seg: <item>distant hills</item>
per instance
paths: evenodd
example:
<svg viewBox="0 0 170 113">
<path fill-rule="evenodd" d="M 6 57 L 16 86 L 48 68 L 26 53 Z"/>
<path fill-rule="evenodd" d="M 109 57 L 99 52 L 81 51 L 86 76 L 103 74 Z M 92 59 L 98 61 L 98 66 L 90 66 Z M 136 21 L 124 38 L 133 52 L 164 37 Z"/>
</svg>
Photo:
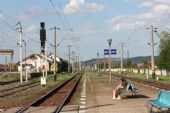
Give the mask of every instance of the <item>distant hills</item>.
<svg viewBox="0 0 170 113">
<path fill-rule="evenodd" d="M 135 57 L 129 58 L 133 61 L 132 62 L 136 64 L 137 62 L 137 64 L 143 62 L 145 60 L 146 61 L 150 61 L 151 57 L 149 56 L 137 56 L 139 57 Z M 159 57 L 157 56 L 155 56 L 155 61 L 157 61 Z"/>
<path fill-rule="evenodd" d="M 141 63 L 145 60 L 146 61 L 150 61 L 151 57 L 150 59 L 150 56 L 138 56 L 136 57 L 132 57 L 130 58 L 132 62 L 132 63 L 137 64 Z M 91 59 L 89 60 L 83 61 L 82 64 L 85 65 L 92 65 L 96 64 L 96 59 Z M 120 60 L 122 59 L 118 58 L 112 58 L 112 61 L 115 63 L 120 63 Z M 159 57 L 157 56 L 155 56 L 155 61 L 157 61 Z M 128 62 L 127 61 L 127 57 L 125 60 L 124 58 L 124 63 Z M 105 59 L 103 58 L 100 59 L 101 61 Z"/>
</svg>

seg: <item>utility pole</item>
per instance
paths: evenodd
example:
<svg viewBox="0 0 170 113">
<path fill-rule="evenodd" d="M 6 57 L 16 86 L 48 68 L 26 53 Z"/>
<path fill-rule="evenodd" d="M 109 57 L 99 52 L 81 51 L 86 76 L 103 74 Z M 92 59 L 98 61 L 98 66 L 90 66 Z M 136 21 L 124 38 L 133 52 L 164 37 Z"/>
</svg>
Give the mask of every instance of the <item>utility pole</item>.
<svg viewBox="0 0 170 113">
<path fill-rule="evenodd" d="M 68 55 L 69 53 L 68 58 L 69 56 L 68 61 L 68 74 L 70 74 L 70 48 L 73 46 L 69 45 L 67 46 L 68 48 Z"/>
<path fill-rule="evenodd" d="M 54 80 L 56 81 L 57 80 L 56 73 L 56 26 L 54 26 Z"/>
<path fill-rule="evenodd" d="M 129 50 L 127 50 L 127 64 L 129 61 Z M 128 67 L 128 71 L 130 72 L 130 64 Z"/>
<path fill-rule="evenodd" d="M 80 57 L 76 56 L 76 71 L 78 71 L 79 65 L 79 58 Z"/>
<path fill-rule="evenodd" d="M 72 61 L 73 59 L 72 66 L 72 71 L 74 74 L 75 70 L 75 53 L 76 52 L 72 51 Z"/>
<path fill-rule="evenodd" d="M 54 27 L 49 30 L 55 29 L 54 30 L 54 44 L 53 45 L 51 44 L 54 48 L 54 80 L 56 81 L 57 80 L 56 71 L 56 66 L 57 68 L 56 63 L 56 46 L 57 48 L 56 41 L 56 30 L 60 30 L 60 28 L 57 28 L 55 25 Z"/>
<path fill-rule="evenodd" d="M 99 70 L 99 53 L 97 51 L 97 58 L 96 63 L 97 65 L 96 64 L 97 68 L 97 73 Z"/>
<path fill-rule="evenodd" d="M 119 43 L 121 44 L 121 74 L 123 71 L 123 55 L 124 51 L 123 53 L 123 47 L 124 43 L 123 42 Z"/>
<path fill-rule="evenodd" d="M 81 61 L 81 55 L 79 58 L 79 70 L 81 71 L 82 70 Z"/>
<path fill-rule="evenodd" d="M 25 59 L 25 70 L 26 82 L 28 81 L 26 74 L 26 41 L 25 40 L 21 40 L 24 42 L 25 49 L 24 53 L 25 51 L 25 57 L 24 55 Z"/>
<path fill-rule="evenodd" d="M 23 78 L 22 67 L 22 27 L 21 22 L 19 22 L 15 25 L 19 25 L 19 27 L 15 29 L 18 29 L 20 33 L 20 40 L 19 44 L 20 48 L 20 82 L 22 83 L 23 82 Z"/>
<path fill-rule="evenodd" d="M 112 82 L 111 71 L 111 47 L 112 39 L 108 39 L 109 49 L 110 49 L 109 52 L 109 70 L 110 78 L 110 82 Z"/>
<path fill-rule="evenodd" d="M 150 42 L 151 50 L 151 66 L 152 74 L 152 78 L 155 78 L 155 69 L 154 56 L 154 44 L 155 46 L 154 39 L 154 34 L 153 33 L 157 31 L 155 30 L 159 29 L 152 26 L 154 25 L 151 25 L 150 28 L 146 28 L 151 30 L 151 44 Z"/>
<path fill-rule="evenodd" d="M 104 73 L 106 68 L 105 56 L 104 54 Z"/>
</svg>

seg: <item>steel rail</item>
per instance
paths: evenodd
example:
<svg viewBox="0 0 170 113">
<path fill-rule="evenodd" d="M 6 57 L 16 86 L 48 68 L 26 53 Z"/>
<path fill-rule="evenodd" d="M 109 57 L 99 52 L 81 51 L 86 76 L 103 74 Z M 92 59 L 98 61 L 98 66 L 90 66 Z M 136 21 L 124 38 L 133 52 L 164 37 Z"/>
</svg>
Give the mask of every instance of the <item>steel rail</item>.
<svg viewBox="0 0 170 113">
<path fill-rule="evenodd" d="M 14 90 L 12 89 L 23 87 L 30 85 L 32 84 L 30 83 L 22 85 L 17 85 L 13 87 L 7 88 L 0 90 L 0 93 L 7 91 Z"/>
<path fill-rule="evenodd" d="M 22 113 L 28 109 L 32 106 L 36 106 L 43 102 L 44 101 L 48 98 L 55 92 L 60 89 L 73 79 L 77 76 L 74 76 L 72 77 L 66 81 L 55 88 L 49 92 L 38 99 L 33 102 L 27 106 L 23 108 L 22 108 L 15 113 Z"/>
<path fill-rule="evenodd" d="M 82 75 L 81 75 L 72 88 L 69 93 L 68 93 L 66 97 L 63 101 L 52 113 L 59 113 L 67 102 L 68 102 L 76 89 L 81 79 Z"/>
<path fill-rule="evenodd" d="M 28 86 L 24 85 L 23 87 L 18 87 L 12 90 L 12 89 L 1 92 L 0 93 L 0 98 L 3 98 L 13 94 L 16 94 L 18 92 L 24 91 L 30 88 L 35 87 L 41 84 L 37 83 L 34 83 L 36 84 L 29 84 Z M 8 91 L 12 91 L 11 92 L 4 94 L 3 93 Z M 21 89 L 22 88 L 24 89 Z M 14 90 L 14 91 L 13 92 L 13 90 Z"/>
</svg>

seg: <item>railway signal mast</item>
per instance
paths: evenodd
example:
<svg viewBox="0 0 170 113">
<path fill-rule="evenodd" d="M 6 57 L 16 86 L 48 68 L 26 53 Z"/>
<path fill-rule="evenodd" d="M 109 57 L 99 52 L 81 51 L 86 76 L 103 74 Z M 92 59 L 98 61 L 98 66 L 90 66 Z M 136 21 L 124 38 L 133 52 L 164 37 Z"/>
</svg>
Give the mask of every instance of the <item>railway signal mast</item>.
<svg viewBox="0 0 170 113">
<path fill-rule="evenodd" d="M 42 22 L 40 24 L 40 34 L 41 48 L 41 53 L 43 56 L 43 62 L 42 67 L 43 77 L 41 79 L 41 84 L 44 85 L 46 84 L 46 77 L 43 75 L 45 75 L 45 71 L 47 67 L 46 68 L 45 55 L 45 48 L 46 34 L 45 24 L 46 23 Z"/>
<path fill-rule="evenodd" d="M 42 22 L 40 24 L 40 34 L 41 48 L 41 52 L 44 56 L 45 52 L 45 47 L 46 35 L 45 24 L 46 23 Z"/>
</svg>

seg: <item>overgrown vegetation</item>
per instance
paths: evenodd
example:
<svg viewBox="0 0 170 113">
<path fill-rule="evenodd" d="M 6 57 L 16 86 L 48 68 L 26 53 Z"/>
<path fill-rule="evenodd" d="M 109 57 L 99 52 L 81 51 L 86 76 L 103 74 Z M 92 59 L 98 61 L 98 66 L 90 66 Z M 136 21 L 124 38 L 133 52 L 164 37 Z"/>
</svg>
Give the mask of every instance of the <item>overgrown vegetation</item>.
<svg viewBox="0 0 170 113">
<path fill-rule="evenodd" d="M 123 75 L 127 77 L 137 78 L 140 79 L 149 80 L 156 80 L 154 79 L 153 79 L 151 75 L 148 76 L 148 79 L 147 79 L 147 75 L 145 74 L 141 74 L 129 72 L 124 72 Z M 165 83 L 166 84 L 170 84 L 170 77 L 168 76 L 159 76 L 158 82 Z M 115 74 L 118 75 L 118 73 Z"/>
<path fill-rule="evenodd" d="M 160 36 L 160 41 L 159 50 L 160 54 L 159 52 L 159 58 L 157 64 L 160 69 L 164 69 L 170 71 L 170 33 L 165 31 L 161 33 Z"/>
</svg>

